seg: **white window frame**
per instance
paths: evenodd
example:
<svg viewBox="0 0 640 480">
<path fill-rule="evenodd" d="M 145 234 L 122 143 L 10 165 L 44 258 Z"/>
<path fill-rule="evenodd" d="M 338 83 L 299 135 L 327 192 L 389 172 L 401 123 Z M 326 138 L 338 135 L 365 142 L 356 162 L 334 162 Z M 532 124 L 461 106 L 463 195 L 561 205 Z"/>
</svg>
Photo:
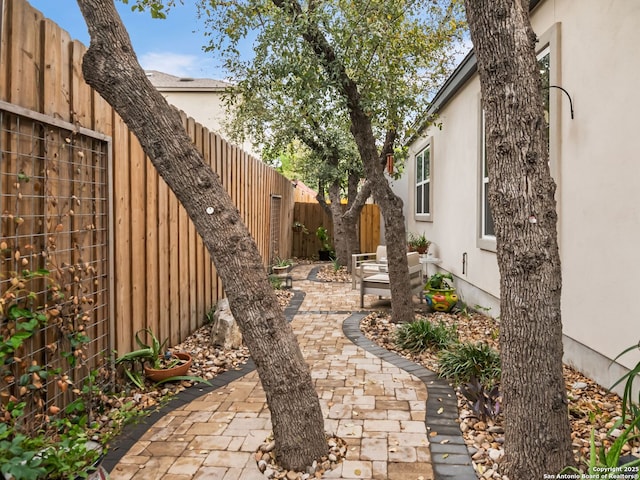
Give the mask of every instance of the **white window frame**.
<svg viewBox="0 0 640 480">
<path fill-rule="evenodd" d="M 477 247 L 481 249 L 496 252 L 497 248 L 495 235 L 487 235 L 485 231 L 485 197 L 488 186 L 488 178 L 485 174 L 486 155 L 484 112 L 481 105 L 480 95 L 478 95 L 479 113 L 479 130 L 478 177 L 479 181 L 478 196 L 478 223 Z M 560 130 L 560 119 L 562 104 L 556 89 L 551 88 L 549 92 L 549 164 L 552 177 L 558 181 L 560 168 L 559 164 Z M 556 23 L 539 37 L 536 53 L 536 59 L 542 58 L 545 54 L 549 53 L 549 85 L 559 85 L 560 75 L 560 24 Z M 557 202 L 557 211 L 560 212 L 560 206 Z"/>
<path fill-rule="evenodd" d="M 433 145 L 433 137 L 430 137 L 426 143 L 422 145 L 419 151 L 413 157 L 414 170 L 413 181 L 413 207 L 414 219 L 417 221 L 433 221 Z M 419 212 L 418 208 L 424 206 L 423 198 L 418 198 L 418 187 L 422 186 L 424 196 L 424 186 L 428 187 L 428 202 L 429 212 Z M 418 161 L 422 156 L 422 167 L 421 171 L 424 172 L 424 155 L 428 153 L 428 170 L 429 174 L 427 178 L 418 179 Z"/>
<path fill-rule="evenodd" d="M 488 203 L 488 198 L 489 180 L 486 165 L 486 139 L 485 116 L 484 111 L 480 104 L 480 170 L 479 174 L 480 182 L 480 198 L 479 209 L 480 213 L 479 224 L 479 231 L 478 246 L 483 249 L 493 251 L 497 251 L 495 232 L 489 233 L 485 230 L 487 223 L 487 215 L 491 215 L 485 207 Z M 493 227 L 493 220 L 491 224 Z"/>
</svg>

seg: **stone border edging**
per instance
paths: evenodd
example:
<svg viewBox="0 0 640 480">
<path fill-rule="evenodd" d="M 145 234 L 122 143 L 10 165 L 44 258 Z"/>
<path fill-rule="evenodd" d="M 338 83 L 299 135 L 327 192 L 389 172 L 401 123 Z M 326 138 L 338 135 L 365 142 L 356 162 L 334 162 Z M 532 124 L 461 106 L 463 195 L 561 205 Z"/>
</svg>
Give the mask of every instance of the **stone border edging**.
<svg viewBox="0 0 640 480">
<path fill-rule="evenodd" d="M 445 381 L 437 377 L 435 373 L 388 350 L 379 346 L 364 336 L 359 327 L 360 321 L 370 312 L 355 312 L 343 321 L 343 331 L 346 337 L 356 345 L 379 357 L 385 361 L 414 375 L 422 381 L 427 388 L 426 416 L 425 423 L 428 432 L 437 432 L 436 435 L 428 437 L 435 480 L 478 480 L 465 442 L 457 422 L 459 416 L 457 402 L 457 397 L 452 387 Z"/>
<path fill-rule="evenodd" d="M 324 283 L 331 283 L 317 278 L 317 275 L 320 269 L 320 268 L 325 265 L 320 265 L 313 267 L 309 272 L 306 279 L 308 281 L 310 281 Z"/>
</svg>

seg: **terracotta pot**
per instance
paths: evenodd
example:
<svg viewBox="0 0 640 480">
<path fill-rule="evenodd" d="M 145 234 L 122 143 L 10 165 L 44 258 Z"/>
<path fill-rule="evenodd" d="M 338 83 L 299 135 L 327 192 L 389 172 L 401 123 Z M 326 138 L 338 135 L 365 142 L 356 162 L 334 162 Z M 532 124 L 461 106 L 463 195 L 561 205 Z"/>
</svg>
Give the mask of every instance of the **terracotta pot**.
<svg viewBox="0 0 640 480">
<path fill-rule="evenodd" d="M 192 359 L 190 354 L 182 352 L 173 353 L 173 357 L 186 361 L 169 369 L 156 369 L 146 366 L 144 367 L 145 375 L 148 378 L 152 381 L 157 382 L 164 380 L 171 377 L 186 375 L 192 363 Z"/>
</svg>

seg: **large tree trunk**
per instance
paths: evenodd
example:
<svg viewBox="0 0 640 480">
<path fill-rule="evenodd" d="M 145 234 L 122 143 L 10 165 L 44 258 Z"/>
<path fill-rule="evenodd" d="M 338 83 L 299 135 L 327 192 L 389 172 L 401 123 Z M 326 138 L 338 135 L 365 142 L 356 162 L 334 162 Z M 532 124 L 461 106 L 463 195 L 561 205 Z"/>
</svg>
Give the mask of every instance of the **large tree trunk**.
<svg viewBox="0 0 640 480">
<path fill-rule="evenodd" d="M 230 305 L 256 366 L 267 397 L 275 435 L 277 460 L 287 469 L 302 470 L 327 452 L 322 412 L 308 369 L 291 328 L 286 320 L 269 283 L 258 249 L 216 174 L 205 163 L 186 133 L 177 110 L 170 106 L 150 83 L 137 61 L 127 33 L 111 0 L 77 0 L 91 34 L 91 43 L 83 62 L 83 73 L 87 82 L 109 102 L 139 139 L 145 151 L 160 174 L 185 208 L 207 248 L 223 281 Z"/>
<path fill-rule="evenodd" d="M 366 177 L 370 185 L 372 197 L 379 204 L 385 223 L 385 241 L 387 249 L 388 270 L 390 281 L 392 316 L 392 321 L 399 323 L 411 323 L 415 318 L 408 270 L 405 221 L 403 210 L 403 202 L 392 190 L 384 174 L 384 164 L 381 160 L 392 149 L 395 138 L 395 132 L 388 132 L 382 154 L 378 152 L 370 118 L 365 112 L 360 103 L 360 97 L 355 84 L 345 81 L 345 90 L 348 100 L 351 119 L 351 130 L 356 142 L 362 158 Z"/>
<path fill-rule="evenodd" d="M 486 120 L 487 152 L 491 208 L 496 231 L 498 264 L 501 276 L 501 328 L 500 337 L 502 368 L 501 386 L 505 413 L 505 473 L 513 480 L 539 479 L 544 472 L 554 474 L 573 463 L 565 386 L 562 369 L 562 328 L 560 311 L 561 273 L 556 231 L 555 184 L 550 175 L 540 79 L 535 52 L 536 37 L 531 28 L 529 17 L 529 0 L 465 0 L 471 34 L 477 58 Z"/>
</svg>

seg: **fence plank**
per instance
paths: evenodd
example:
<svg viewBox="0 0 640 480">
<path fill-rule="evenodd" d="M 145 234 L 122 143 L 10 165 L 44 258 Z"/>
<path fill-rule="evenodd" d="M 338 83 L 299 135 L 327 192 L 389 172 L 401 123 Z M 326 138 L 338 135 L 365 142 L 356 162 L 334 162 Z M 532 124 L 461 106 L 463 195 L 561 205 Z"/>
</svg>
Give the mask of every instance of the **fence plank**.
<svg viewBox="0 0 640 480">
<path fill-rule="evenodd" d="M 170 330 L 172 314 L 171 311 L 171 271 L 170 244 L 171 246 L 170 234 L 172 226 L 170 210 L 171 206 L 169 199 L 170 193 L 168 186 L 162 179 L 158 178 L 158 223 L 157 227 L 158 237 L 158 269 L 159 301 L 158 305 L 159 311 L 159 319 L 158 334 L 160 339 L 171 338 Z"/>
<path fill-rule="evenodd" d="M 146 301 L 145 305 L 146 326 L 158 335 L 160 327 L 159 294 L 159 286 L 160 282 L 159 271 L 159 236 L 160 226 L 158 221 L 159 217 L 159 209 L 158 174 L 149 159 L 145 157 L 144 166 L 145 172 L 145 198 L 146 202 L 145 215 L 145 242 L 144 247 L 146 254 L 144 258 L 145 262 L 145 276 L 144 281 Z M 165 337 L 159 337 L 162 342 Z"/>
<path fill-rule="evenodd" d="M 44 68 L 42 74 L 42 93 L 43 113 L 72 122 L 69 105 L 71 98 L 71 82 L 73 75 L 70 66 L 74 63 L 70 57 L 71 46 L 69 35 L 63 31 L 54 23 L 46 19 L 43 22 L 43 42 L 42 49 Z"/>
<path fill-rule="evenodd" d="M 130 132 L 129 137 L 129 152 L 131 156 L 130 169 L 129 197 L 128 214 L 130 223 L 131 247 L 131 270 L 128 282 L 128 293 L 132 299 L 131 324 L 133 333 L 151 325 L 147 323 L 145 278 L 147 258 L 147 252 L 145 242 L 145 229 L 146 223 L 145 219 L 146 191 L 146 173 L 145 169 L 146 157 L 137 139 Z"/>
<path fill-rule="evenodd" d="M 5 46 L 9 52 L 10 60 L 6 74 L 9 79 L 9 91 L 6 97 L 11 102 L 26 108 L 37 111 L 41 111 L 42 66 L 41 61 L 41 31 L 40 26 L 43 16 L 40 12 L 31 8 L 24 0 L 7 0 L 8 18 L 4 19 L 5 25 L 10 25 L 11 29 L 3 29 L 3 35 L 10 35 Z"/>
</svg>

